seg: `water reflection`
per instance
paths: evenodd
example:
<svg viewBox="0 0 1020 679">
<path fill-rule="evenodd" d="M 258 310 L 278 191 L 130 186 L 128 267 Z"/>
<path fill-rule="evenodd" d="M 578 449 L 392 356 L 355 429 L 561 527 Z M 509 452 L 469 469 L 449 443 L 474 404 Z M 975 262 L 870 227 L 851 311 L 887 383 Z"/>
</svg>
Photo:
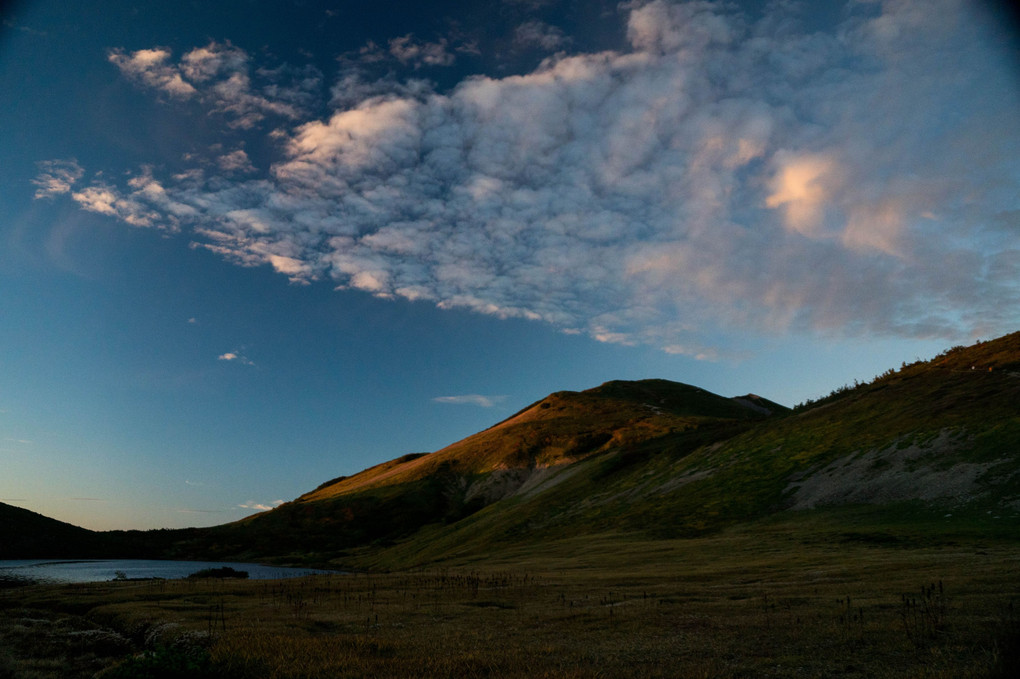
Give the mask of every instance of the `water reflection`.
<svg viewBox="0 0 1020 679">
<path fill-rule="evenodd" d="M 284 579 L 319 573 L 329 573 L 329 571 L 307 568 L 292 568 L 251 563 L 148 560 L 0 560 L 0 579 L 13 579 L 53 583 L 80 583 L 108 581 L 116 579 L 148 579 L 152 578 L 179 579 L 201 570 L 227 567 L 239 571 L 246 571 L 250 579 Z"/>
</svg>

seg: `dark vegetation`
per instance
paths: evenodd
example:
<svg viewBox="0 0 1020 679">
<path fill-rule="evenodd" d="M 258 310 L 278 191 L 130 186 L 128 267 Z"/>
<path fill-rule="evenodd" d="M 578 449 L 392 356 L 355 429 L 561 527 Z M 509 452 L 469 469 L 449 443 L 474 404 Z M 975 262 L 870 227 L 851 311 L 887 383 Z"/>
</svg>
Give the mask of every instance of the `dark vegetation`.
<svg viewBox="0 0 1020 679">
<path fill-rule="evenodd" d="M 225 578 L 236 579 L 247 579 L 249 575 L 248 571 L 238 570 L 228 566 L 203 569 L 186 576 L 190 579 Z"/>
<path fill-rule="evenodd" d="M 442 566 L 398 572 L 324 575 L 275 582 L 220 579 L 107 583 L 22 588 L 0 596 L 0 644 L 10 677 L 173 677 L 222 677 L 226 679 L 361 677 L 719 677 L 973 678 L 1014 676 L 1018 631 L 1015 607 L 1020 595 L 1012 566 L 1020 552 L 1015 538 L 986 538 L 979 526 L 965 521 L 895 524 L 853 509 L 780 515 L 695 539 L 651 540 L 617 534 L 594 534 L 539 543 L 520 543 L 498 554 L 451 559 Z M 885 533 L 896 541 L 841 540 L 847 524 L 863 535 Z"/>
</svg>

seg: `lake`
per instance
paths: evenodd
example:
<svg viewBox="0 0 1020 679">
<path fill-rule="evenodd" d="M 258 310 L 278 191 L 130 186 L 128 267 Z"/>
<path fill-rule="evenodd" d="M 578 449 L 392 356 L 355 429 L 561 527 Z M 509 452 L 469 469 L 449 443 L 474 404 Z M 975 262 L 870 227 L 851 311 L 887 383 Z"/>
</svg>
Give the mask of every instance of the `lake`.
<svg viewBox="0 0 1020 679">
<path fill-rule="evenodd" d="M 77 583 L 100 582 L 114 580 L 121 572 L 128 579 L 149 578 L 180 579 L 200 570 L 226 567 L 248 572 L 250 579 L 285 579 L 320 573 L 331 573 L 336 572 L 307 568 L 291 568 L 250 563 L 153 560 L 0 560 L 0 579 L 21 579 L 51 583 Z"/>
</svg>

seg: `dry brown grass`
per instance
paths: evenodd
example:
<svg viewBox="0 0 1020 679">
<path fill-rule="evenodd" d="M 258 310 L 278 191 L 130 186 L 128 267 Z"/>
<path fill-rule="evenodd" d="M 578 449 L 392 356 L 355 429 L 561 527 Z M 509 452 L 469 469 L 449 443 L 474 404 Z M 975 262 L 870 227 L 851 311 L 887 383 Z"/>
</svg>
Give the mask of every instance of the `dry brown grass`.
<svg viewBox="0 0 1020 679">
<path fill-rule="evenodd" d="M 1017 542 L 974 539 L 939 545 L 880 544 L 842 539 L 820 528 L 792 533 L 789 523 L 772 522 L 707 538 L 657 541 L 610 535 L 513 548 L 486 559 L 415 572 L 319 576 L 287 581 L 108 583 L 84 586 L 36 587 L 0 593 L 8 640 L 16 619 L 41 610 L 51 618 L 74 617 L 133 639 L 137 647 L 206 642 L 215 676 L 274 678 L 353 677 L 993 677 L 1010 648 L 1002 633 L 1017 624 L 1009 602 L 1020 602 Z M 902 597 L 923 598 L 922 589 L 941 581 L 944 609 L 937 625 L 910 630 Z M 15 666 L 29 668 L 31 649 L 19 648 Z M 56 676 L 39 664 L 22 676 Z"/>
</svg>

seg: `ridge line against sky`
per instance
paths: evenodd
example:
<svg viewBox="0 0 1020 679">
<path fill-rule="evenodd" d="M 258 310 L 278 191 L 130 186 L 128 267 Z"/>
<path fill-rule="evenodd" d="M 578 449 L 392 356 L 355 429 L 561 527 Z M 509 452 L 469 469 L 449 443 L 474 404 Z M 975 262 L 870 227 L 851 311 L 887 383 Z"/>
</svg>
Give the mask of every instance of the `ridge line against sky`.
<svg viewBox="0 0 1020 679">
<path fill-rule="evenodd" d="M 235 0 L 185 5 L 167 0 L 19 0 L 0 6 L 0 87 L 12 94 L 0 111 L 0 358 L 0 495 L 34 511 L 92 528 L 176 527 L 233 520 L 386 460 L 450 444 L 555 391 L 588 389 L 608 380 L 660 378 L 692 384 L 724 396 L 753 392 L 789 406 L 947 348 L 1020 328 L 1020 52 L 1016 16 L 986 0 L 764 0 L 447 0 L 386 2 Z"/>
<path fill-rule="evenodd" d="M 452 67 L 458 45 L 403 36 L 344 58 L 321 117 L 323 76 L 314 66 L 264 65 L 230 41 L 213 41 L 177 55 L 165 47 L 111 48 L 107 58 L 123 76 L 170 107 L 198 106 L 221 125 L 222 141 L 176 170 L 147 164 L 130 169 L 127 181 L 110 180 L 122 170 L 83 167 L 73 159 L 41 160 L 36 197 L 70 196 L 83 208 L 140 227 L 183 233 L 194 244 L 242 265 L 268 265 L 297 283 L 325 279 L 384 298 L 399 297 L 505 317 L 536 319 L 607 342 L 653 345 L 665 351 L 712 359 L 730 351 L 712 337 L 745 329 L 954 339 L 990 335 L 1016 326 L 1020 304 L 1020 257 L 1016 239 L 1020 101 L 1003 56 L 985 48 L 995 26 L 966 2 L 850 4 L 843 22 L 831 33 L 800 31 L 779 3 L 754 22 L 730 4 L 703 2 L 631 4 L 625 15 L 627 46 L 619 50 L 588 53 L 555 52 L 531 72 L 506 77 L 468 76 L 444 92 L 419 77 L 419 67 Z M 553 50 L 564 43 L 553 30 L 522 23 L 520 33 Z M 389 59 L 412 67 L 404 80 L 388 74 L 373 81 L 368 68 Z M 258 144 L 268 162 L 255 166 L 246 146 Z"/>
</svg>

